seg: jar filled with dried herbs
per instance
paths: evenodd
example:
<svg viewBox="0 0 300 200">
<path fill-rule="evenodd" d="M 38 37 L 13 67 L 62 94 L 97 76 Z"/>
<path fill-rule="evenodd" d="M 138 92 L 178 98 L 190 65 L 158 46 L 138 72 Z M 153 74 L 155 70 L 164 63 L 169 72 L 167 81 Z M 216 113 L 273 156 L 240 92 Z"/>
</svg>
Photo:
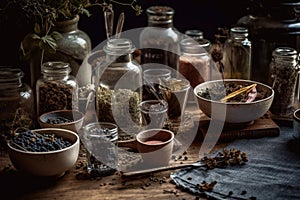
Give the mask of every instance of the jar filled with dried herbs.
<svg viewBox="0 0 300 200">
<path fill-rule="evenodd" d="M 99 122 L 110 122 L 118 125 L 120 132 L 128 134 L 134 134 L 138 132 L 138 129 L 141 125 L 141 114 L 139 110 L 139 105 L 142 99 L 142 71 L 141 67 L 132 57 L 132 53 L 134 52 L 135 48 L 131 41 L 126 38 L 115 38 L 113 39 L 109 39 L 103 49 L 105 51 L 106 55 L 105 61 L 99 65 L 97 71 L 96 94 L 96 114 Z"/>
<path fill-rule="evenodd" d="M 4 147 L 6 143 L 2 143 L 7 139 L 9 139 L 17 128 L 23 128 L 28 129 L 33 128 L 34 124 L 34 98 L 32 90 L 28 84 L 22 82 L 23 74 L 22 70 L 17 68 L 8 68 L 4 67 L 0 69 L 0 127 L 1 131 L 0 136 L 0 147 Z"/>
<path fill-rule="evenodd" d="M 74 76 L 70 75 L 71 69 L 68 63 L 61 62 L 58 61 L 54 62 L 47 62 L 42 65 L 41 71 L 43 75 L 36 83 L 37 109 L 37 117 L 44 113 L 56 110 L 65 110 L 63 109 L 72 110 L 78 110 L 78 84 Z"/>
<path fill-rule="evenodd" d="M 291 115 L 295 109 L 294 106 L 294 99 L 296 83 L 297 78 L 299 71 L 299 58 L 298 54 L 296 50 L 290 47 L 278 47 L 273 51 L 272 56 L 272 60 L 270 64 L 270 73 L 269 84 L 273 89 L 275 93 L 273 102 L 271 106 L 270 111 L 275 115 L 282 117 Z"/>
<path fill-rule="evenodd" d="M 230 36 L 225 42 L 224 47 L 223 58 L 222 62 L 224 65 L 224 78 L 249 79 L 247 80 L 251 79 L 251 68 L 252 52 L 251 48 L 252 48 L 251 42 L 248 38 L 248 29 L 244 27 L 234 27 L 230 29 Z"/>
<path fill-rule="evenodd" d="M 148 23 L 148 27 L 144 28 L 140 35 L 141 57 L 141 64 L 152 63 L 157 63 L 165 65 L 174 69 L 175 73 L 178 67 L 178 61 L 180 50 L 179 39 L 180 41 L 179 35 L 173 25 L 173 17 L 175 13 L 174 9 L 170 7 L 166 6 L 151 6 L 147 9 Z"/>
</svg>

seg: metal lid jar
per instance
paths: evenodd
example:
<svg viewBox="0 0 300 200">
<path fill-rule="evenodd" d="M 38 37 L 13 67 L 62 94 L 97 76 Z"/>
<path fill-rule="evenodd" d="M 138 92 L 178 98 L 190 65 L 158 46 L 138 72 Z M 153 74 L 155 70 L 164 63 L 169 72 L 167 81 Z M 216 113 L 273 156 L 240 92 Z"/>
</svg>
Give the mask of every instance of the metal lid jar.
<svg viewBox="0 0 300 200">
<path fill-rule="evenodd" d="M 270 73 L 269 84 L 273 89 L 275 93 L 273 102 L 271 106 L 270 110 L 274 115 L 283 116 L 287 116 L 292 114 L 294 110 L 294 101 L 296 82 L 299 70 L 298 55 L 297 51 L 290 47 L 278 47 L 273 51 L 272 56 L 272 60 L 270 64 Z"/>
<path fill-rule="evenodd" d="M 117 124 L 120 130 L 130 134 L 134 133 L 138 130 L 135 128 L 141 126 L 141 115 L 138 107 L 142 99 L 142 73 L 140 65 L 132 58 L 132 54 L 136 48 L 128 38 L 115 38 L 107 41 L 107 43 L 103 49 L 105 51 L 106 55 L 105 61 L 98 65 L 96 83 L 96 114 L 99 122 L 108 122 Z"/>
<path fill-rule="evenodd" d="M 0 147 L 5 147 L 1 143 L 6 139 L 10 137 L 14 131 L 18 128 L 24 128 L 29 129 L 34 126 L 34 98 L 32 90 L 27 84 L 22 82 L 23 74 L 22 70 L 17 68 L 8 68 L 4 67 L 0 69 L 0 127 L 1 131 L 0 136 Z"/>
<path fill-rule="evenodd" d="M 44 113 L 56 110 L 65 110 L 63 109 L 72 110 L 78 110 L 78 85 L 76 80 L 74 76 L 70 75 L 71 69 L 68 63 L 61 62 L 57 61 L 58 62 L 47 62 L 42 65 L 41 71 L 43 75 L 37 82 L 36 85 L 37 111 L 37 115 L 39 116 Z"/>
</svg>

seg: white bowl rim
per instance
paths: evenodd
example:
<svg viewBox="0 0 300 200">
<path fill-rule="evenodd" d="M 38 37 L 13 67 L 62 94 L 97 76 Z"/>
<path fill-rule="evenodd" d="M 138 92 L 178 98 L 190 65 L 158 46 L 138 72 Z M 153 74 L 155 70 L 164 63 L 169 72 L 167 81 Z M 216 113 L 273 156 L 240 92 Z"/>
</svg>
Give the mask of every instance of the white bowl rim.
<svg viewBox="0 0 300 200">
<path fill-rule="evenodd" d="M 56 111 L 52 111 L 45 113 L 44 113 L 41 115 L 40 115 L 38 119 L 40 123 L 45 124 L 47 124 L 55 126 L 63 126 L 75 124 L 83 120 L 85 115 L 83 115 L 85 114 L 77 110 L 54 110 Z M 54 124 L 50 124 L 41 120 L 42 117 L 47 115 L 51 113 L 58 113 L 61 112 L 73 112 L 71 113 L 75 112 L 80 114 L 82 116 L 77 120 L 75 120 L 71 122 L 61 123 Z"/>
<path fill-rule="evenodd" d="M 266 101 L 274 97 L 274 90 L 269 86 L 265 84 L 255 81 L 243 79 L 224 79 L 225 83 L 227 81 L 233 82 L 235 81 L 253 83 L 253 84 L 255 83 L 259 85 L 263 86 L 267 88 L 271 91 L 271 95 L 263 99 L 258 100 L 250 102 L 222 102 L 214 100 L 210 100 L 202 97 L 198 95 L 198 93 L 199 87 L 203 86 L 205 84 L 211 83 L 215 83 L 223 81 L 222 79 L 218 79 L 218 80 L 207 81 L 202 83 L 198 85 L 194 88 L 194 95 L 199 98 L 205 101 L 219 104 L 226 105 L 246 105 L 257 104 L 257 103 Z"/>
<path fill-rule="evenodd" d="M 40 129 L 34 129 L 30 131 L 58 131 L 67 132 L 75 136 L 76 137 L 76 141 L 71 145 L 65 148 L 58 150 L 43 152 L 37 152 L 25 151 L 15 148 L 12 146 L 11 146 L 10 142 L 7 143 L 8 147 L 15 151 L 19 152 L 20 153 L 34 155 L 41 155 L 54 154 L 68 150 L 72 148 L 79 143 L 80 140 L 78 134 L 77 134 L 74 132 L 66 129 L 56 128 L 44 128 Z"/>
</svg>

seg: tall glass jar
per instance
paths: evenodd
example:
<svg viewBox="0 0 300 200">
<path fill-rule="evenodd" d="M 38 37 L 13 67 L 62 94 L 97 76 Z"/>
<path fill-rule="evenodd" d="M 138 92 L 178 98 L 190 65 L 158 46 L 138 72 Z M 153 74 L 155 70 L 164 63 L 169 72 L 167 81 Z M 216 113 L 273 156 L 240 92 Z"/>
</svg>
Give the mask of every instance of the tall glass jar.
<svg viewBox="0 0 300 200">
<path fill-rule="evenodd" d="M 251 61 L 252 57 L 251 42 L 248 38 L 248 29 L 244 27 L 232 27 L 230 30 L 230 37 L 225 41 L 224 48 L 223 59 L 222 61 L 224 65 L 224 78 L 249 79 L 251 78 Z"/>
<path fill-rule="evenodd" d="M 57 62 L 47 62 L 42 65 L 41 71 L 43 75 L 36 83 L 37 111 L 37 117 L 44 113 L 56 110 L 61 110 L 65 109 L 72 110 L 78 110 L 78 85 L 76 80 L 74 76 L 70 75 L 71 69 L 68 63 L 56 61 Z"/>
<path fill-rule="evenodd" d="M 177 31 L 173 26 L 174 9 L 170 7 L 166 6 L 152 6 L 147 9 L 148 22 L 148 26 L 143 30 L 140 35 L 141 57 L 141 64 L 151 63 L 155 63 L 162 64 L 177 70 L 178 66 L 178 59 L 180 51 L 179 40 L 179 36 Z"/>
<path fill-rule="evenodd" d="M 0 146 L 4 147 L 6 143 L 3 143 L 5 139 L 9 139 L 14 131 L 18 128 L 25 128 L 29 129 L 34 127 L 34 98 L 32 90 L 28 84 L 22 82 L 23 74 L 22 70 L 17 68 L 8 68 L 4 67 L 0 69 L 0 127 L 1 131 L 0 136 Z"/>
<path fill-rule="evenodd" d="M 288 47 L 279 47 L 274 50 L 272 54 L 273 58 L 270 64 L 270 75 L 269 84 L 273 89 L 275 93 L 273 102 L 271 106 L 270 110 L 274 115 L 283 116 L 287 116 L 292 114 L 295 109 L 294 106 L 294 98 L 296 82 L 299 70 L 299 63 L 298 59 L 299 59 L 297 51 L 295 49 Z"/>
<path fill-rule="evenodd" d="M 141 123 L 141 114 L 138 107 L 142 99 L 142 72 L 141 67 L 132 57 L 132 53 L 134 52 L 135 48 L 131 41 L 126 38 L 119 38 L 115 39 L 110 39 L 104 47 L 103 50 L 105 51 L 106 55 L 105 61 L 100 64 L 98 68 L 96 88 L 96 114 L 99 122 L 110 122 L 118 125 L 120 132 L 122 132 L 131 135 L 137 133 Z"/>
</svg>

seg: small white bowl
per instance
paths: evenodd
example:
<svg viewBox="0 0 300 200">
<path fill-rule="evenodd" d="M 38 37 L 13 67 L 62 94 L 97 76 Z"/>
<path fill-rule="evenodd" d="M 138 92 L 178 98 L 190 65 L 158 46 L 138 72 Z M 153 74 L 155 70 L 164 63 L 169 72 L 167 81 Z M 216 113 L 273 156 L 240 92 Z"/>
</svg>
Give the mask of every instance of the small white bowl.
<svg viewBox="0 0 300 200">
<path fill-rule="evenodd" d="M 83 124 L 84 118 L 85 115 L 82 112 L 74 110 L 55 110 L 57 111 L 53 111 L 45 113 L 40 116 L 38 120 L 41 128 L 60 128 L 70 130 L 76 132 L 78 132 L 81 128 Z M 55 124 L 47 123 L 48 119 L 59 118 L 57 117 L 62 117 L 70 120 L 74 120 L 71 122 Z"/>
<path fill-rule="evenodd" d="M 199 107 L 203 113 L 207 115 L 207 116 L 216 120 L 223 121 L 227 123 L 237 124 L 244 123 L 248 123 L 253 121 L 261 117 L 266 114 L 270 107 L 273 101 L 274 96 L 274 92 L 272 88 L 265 84 L 249 80 L 237 79 L 224 79 L 225 83 L 234 83 L 239 84 L 244 86 L 249 85 L 256 83 L 257 84 L 256 88 L 258 91 L 262 91 L 266 93 L 266 97 L 262 99 L 251 102 L 245 103 L 247 102 L 225 102 L 210 100 L 200 96 L 198 93 L 208 88 L 209 89 L 213 87 L 217 84 L 222 84 L 223 80 L 217 80 L 209 81 L 202 83 L 198 85 L 194 88 L 194 94 L 197 98 Z M 225 94 L 225 86 L 223 91 L 219 92 Z"/>
<path fill-rule="evenodd" d="M 73 167 L 77 160 L 79 155 L 80 141 L 79 136 L 74 132 L 69 130 L 53 128 L 45 128 L 43 129 L 38 129 L 32 130 L 37 133 L 42 134 L 54 134 L 70 141 L 73 144 L 70 146 L 59 150 L 44 152 L 33 152 L 21 150 L 14 148 L 8 141 L 8 149 L 9 157 L 14 167 L 19 170 L 30 174 L 36 176 L 57 177 L 62 176 L 65 172 L 69 170 Z"/>
</svg>

